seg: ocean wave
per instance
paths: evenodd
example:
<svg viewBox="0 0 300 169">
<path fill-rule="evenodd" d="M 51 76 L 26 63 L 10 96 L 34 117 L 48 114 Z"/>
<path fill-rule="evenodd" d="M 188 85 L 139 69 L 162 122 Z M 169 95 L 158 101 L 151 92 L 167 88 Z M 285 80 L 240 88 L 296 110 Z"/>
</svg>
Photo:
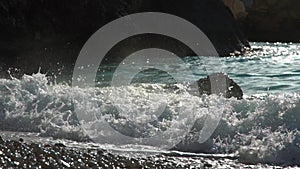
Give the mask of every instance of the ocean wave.
<svg viewBox="0 0 300 169">
<path fill-rule="evenodd" d="M 300 126 L 299 122 L 300 94 L 270 94 L 251 96 L 241 100 L 229 99 L 214 95 L 197 97 L 189 94 L 183 86 L 178 85 L 174 88 L 167 85 L 157 84 L 134 84 L 129 86 L 94 88 L 79 88 L 61 84 L 49 85 L 45 75 L 38 73 L 31 76 L 25 75 L 20 79 L 0 79 L 0 129 L 7 131 L 25 131 L 42 133 L 41 135 L 74 140 L 86 141 L 102 135 L 104 138 L 106 134 L 100 131 L 92 132 L 82 129 L 82 125 L 99 120 L 106 120 L 113 128 L 126 135 L 133 137 L 150 137 L 160 132 L 168 130 L 178 131 L 185 126 L 192 125 L 192 130 L 186 135 L 176 138 L 183 141 L 174 148 L 184 151 L 214 153 L 234 153 L 238 155 L 240 161 L 247 163 L 300 164 L 297 160 L 300 154 Z M 219 124 L 209 140 L 201 144 L 197 142 L 199 138 L 199 132 L 203 126 L 207 117 L 215 113 L 217 109 L 216 105 L 223 105 L 223 115 Z M 194 115 L 195 122 L 188 121 L 176 118 L 180 112 L 186 116 Z M 161 115 L 154 113 L 162 107 L 165 107 Z M 84 115 L 84 120 L 79 120 L 80 115 Z M 178 125 L 169 125 L 174 122 Z M 179 111 L 183 109 L 187 111 Z M 151 125 L 143 125 L 146 123 Z"/>
</svg>

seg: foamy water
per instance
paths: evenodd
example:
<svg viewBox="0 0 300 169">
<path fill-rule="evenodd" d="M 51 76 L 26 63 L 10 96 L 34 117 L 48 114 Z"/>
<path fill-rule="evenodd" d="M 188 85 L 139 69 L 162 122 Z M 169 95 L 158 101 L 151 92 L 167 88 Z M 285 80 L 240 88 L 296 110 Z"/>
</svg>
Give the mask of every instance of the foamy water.
<svg viewBox="0 0 300 169">
<path fill-rule="evenodd" d="M 269 94 L 248 96 L 243 100 L 227 99 L 217 95 L 199 97 L 190 95 L 183 86 L 178 85 L 178 89 L 172 90 L 161 84 L 134 84 L 129 86 L 96 88 L 78 88 L 65 85 L 48 85 L 46 76 L 39 73 L 31 76 L 25 74 L 22 79 L 0 80 L 0 113 L 2 130 L 37 132 L 44 136 L 49 136 L 74 140 L 87 140 L 99 137 L 105 138 L 107 133 L 99 131 L 89 131 L 83 130 L 80 124 L 86 125 L 97 120 L 106 120 L 116 129 L 123 133 L 132 137 L 148 137 L 164 131 L 180 131 L 181 127 L 193 125 L 192 122 L 177 118 L 179 113 L 187 113 L 183 116 L 193 116 L 197 122 L 194 127 L 203 126 L 205 119 L 217 109 L 213 106 L 221 105 L 224 109 L 221 121 L 210 139 L 202 144 L 197 144 L 199 133 L 195 133 L 181 136 L 168 141 L 173 142 L 183 140 L 181 150 L 187 150 L 191 152 L 219 153 L 224 154 L 236 154 L 240 161 L 253 163 L 264 162 L 279 164 L 299 164 L 298 158 L 300 154 L 300 149 L 299 145 L 300 95 L 296 93 Z M 166 109 L 163 110 L 164 118 L 151 125 L 142 125 L 156 118 L 153 114 L 161 105 L 166 105 Z M 78 122 L 75 110 L 85 114 L 86 121 Z M 159 93 L 164 93 L 167 99 L 161 99 Z M 119 109 L 114 103 L 121 104 Z M 187 111 L 179 111 L 182 107 Z"/>
</svg>

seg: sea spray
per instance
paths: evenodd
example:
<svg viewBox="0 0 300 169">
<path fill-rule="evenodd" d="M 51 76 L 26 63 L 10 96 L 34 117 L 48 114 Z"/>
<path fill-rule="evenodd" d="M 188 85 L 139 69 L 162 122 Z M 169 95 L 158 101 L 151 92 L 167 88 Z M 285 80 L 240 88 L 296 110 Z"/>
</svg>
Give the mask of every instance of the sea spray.
<svg viewBox="0 0 300 169">
<path fill-rule="evenodd" d="M 153 96 L 160 92 L 166 93 L 168 97 L 167 107 L 169 115 L 176 116 L 177 110 L 183 107 L 194 111 L 195 118 L 199 119 L 193 127 L 202 126 L 210 111 L 215 110 L 210 106 L 209 102 L 217 102 L 224 105 L 224 110 L 222 118 L 217 128 L 210 139 L 205 144 L 206 148 L 202 150 L 200 144 L 195 143 L 196 139 L 183 136 L 179 139 L 189 138 L 192 140 L 185 140 L 186 146 L 193 145 L 189 151 L 213 153 L 234 153 L 239 155 L 239 160 L 248 163 L 254 163 L 265 162 L 277 164 L 299 164 L 298 158 L 300 154 L 300 149 L 299 145 L 300 141 L 299 125 L 300 94 L 271 94 L 260 96 L 254 96 L 239 100 L 233 98 L 229 99 L 214 95 L 208 96 L 204 95 L 199 97 L 189 95 L 183 88 L 179 86 L 179 90 L 168 89 L 167 85 L 159 84 L 136 84 L 113 88 L 109 87 L 101 88 L 75 88 L 65 85 L 48 85 L 46 75 L 38 73 L 31 76 L 25 75 L 20 79 L 0 79 L 0 105 L 1 129 L 3 130 L 37 132 L 45 136 L 49 136 L 74 140 L 87 140 L 87 134 L 81 127 L 74 111 L 75 106 L 84 113 L 93 115 L 100 119 L 102 116 L 109 115 L 112 125 L 117 129 L 130 123 L 124 119 L 115 119 L 114 108 L 110 97 L 114 97 L 111 92 L 113 90 L 124 94 L 123 97 L 118 98 L 121 103 L 127 104 L 128 108 L 140 105 L 145 107 L 138 109 L 143 117 L 151 119 L 148 113 L 158 108 L 151 99 L 137 98 L 136 95 Z M 175 130 L 169 127 L 168 123 L 178 123 L 178 127 L 186 125 L 180 119 L 172 118 L 165 120 L 161 120 L 159 124 L 146 127 L 137 123 L 135 124 L 137 128 L 127 126 L 125 134 L 134 133 L 138 136 L 142 134 L 150 135 L 155 134 L 154 129 Z M 136 111 L 135 114 L 123 114 L 122 116 L 133 120 L 144 122 L 136 116 L 140 113 Z M 99 131 L 92 134 L 104 134 Z"/>
</svg>

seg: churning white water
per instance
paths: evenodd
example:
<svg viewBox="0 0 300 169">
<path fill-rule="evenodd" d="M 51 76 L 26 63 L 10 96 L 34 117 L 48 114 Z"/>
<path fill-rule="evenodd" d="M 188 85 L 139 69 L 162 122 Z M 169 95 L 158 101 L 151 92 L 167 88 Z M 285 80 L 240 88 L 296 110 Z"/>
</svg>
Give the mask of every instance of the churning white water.
<svg viewBox="0 0 300 169">
<path fill-rule="evenodd" d="M 106 138 L 108 133 L 83 129 L 80 124 L 89 126 L 98 121 L 105 120 L 115 129 L 122 133 L 131 137 L 150 137 L 158 133 L 167 131 L 180 132 L 184 127 L 194 125 L 196 120 L 195 128 L 203 126 L 205 119 L 219 109 L 220 104 L 224 108 L 221 121 L 209 140 L 202 144 L 197 143 L 199 133 L 193 132 L 172 139 L 166 142 L 176 142 L 183 140 L 178 149 L 193 152 L 217 153 L 228 154 L 234 153 L 238 156 L 240 161 L 253 163 L 264 162 L 287 164 L 299 164 L 300 144 L 300 95 L 296 93 L 266 94 L 247 96 L 243 100 L 229 99 L 214 95 L 197 97 L 189 94 L 183 85 L 179 85 L 171 90 L 166 84 L 133 84 L 129 86 L 94 88 L 78 88 L 65 85 L 48 85 L 47 79 L 44 74 L 37 73 L 30 76 L 25 74 L 22 79 L 0 80 L 0 113 L 1 129 L 9 131 L 25 131 L 41 133 L 41 135 L 83 141 L 99 137 Z M 85 120 L 78 121 L 77 113 L 84 114 Z M 194 121 L 188 121 L 184 118 L 178 117 L 189 117 L 193 116 Z M 154 113 L 162 107 L 162 115 Z"/>
</svg>

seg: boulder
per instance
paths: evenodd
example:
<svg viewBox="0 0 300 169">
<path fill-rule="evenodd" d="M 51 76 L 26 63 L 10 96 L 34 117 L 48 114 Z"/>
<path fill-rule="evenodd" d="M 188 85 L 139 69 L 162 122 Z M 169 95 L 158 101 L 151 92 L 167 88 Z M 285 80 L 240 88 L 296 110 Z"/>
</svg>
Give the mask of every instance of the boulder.
<svg viewBox="0 0 300 169">
<path fill-rule="evenodd" d="M 199 94 L 201 95 L 205 94 L 209 95 L 213 93 L 216 94 L 222 93 L 227 98 L 229 98 L 234 97 L 238 99 L 242 99 L 243 95 L 243 92 L 239 85 L 230 78 L 225 74 L 221 73 L 217 73 L 219 74 L 214 74 L 198 80 L 197 82 L 199 89 Z M 212 85 L 214 85 L 217 89 L 214 90 L 216 91 L 212 91 Z M 219 91 L 218 89 L 219 87 Z M 225 88 L 225 92 L 224 90 Z"/>
</svg>

